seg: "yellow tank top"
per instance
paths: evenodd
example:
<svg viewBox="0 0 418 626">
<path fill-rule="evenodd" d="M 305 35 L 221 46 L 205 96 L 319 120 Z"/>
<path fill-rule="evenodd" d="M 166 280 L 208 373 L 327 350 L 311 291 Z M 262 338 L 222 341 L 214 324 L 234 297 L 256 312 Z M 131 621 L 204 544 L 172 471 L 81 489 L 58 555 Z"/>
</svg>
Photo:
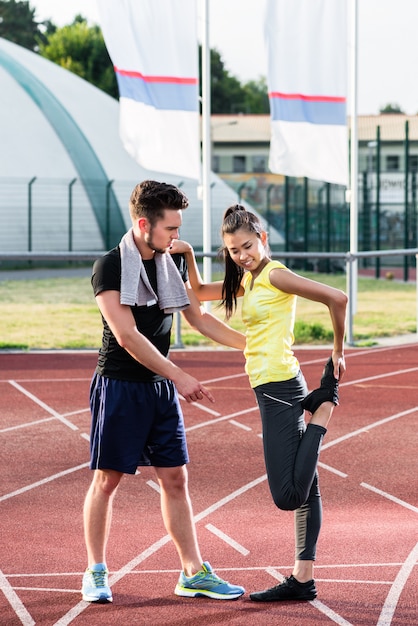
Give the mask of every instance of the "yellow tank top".
<svg viewBox="0 0 418 626">
<path fill-rule="evenodd" d="M 246 360 L 246 370 L 252 387 L 269 382 L 288 380 L 296 376 L 299 370 L 299 364 L 291 348 L 294 341 L 294 328 L 297 296 L 279 290 L 271 284 L 269 276 L 271 270 L 278 268 L 288 271 L 284 265 L 277 261 L 270 261 L 256 278 L 251 288 L 252 275 L 248 271 L 243 278 L 244 294 L 242 308 L 242 318 L 246 328 L 246 348 L 244 352 Z"/>
</svg>

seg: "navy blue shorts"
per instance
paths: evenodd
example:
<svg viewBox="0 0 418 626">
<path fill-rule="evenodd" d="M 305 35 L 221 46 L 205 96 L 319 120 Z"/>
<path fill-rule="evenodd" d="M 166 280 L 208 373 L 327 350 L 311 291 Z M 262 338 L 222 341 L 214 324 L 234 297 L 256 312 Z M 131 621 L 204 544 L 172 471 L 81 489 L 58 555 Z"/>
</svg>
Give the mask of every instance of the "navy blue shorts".
<svg viewBox="0 0 418 626">
<path fill-rule="evenodd" d="M 134 475 L 138 466 L 177 467 L 189 462 L 183 416 L 175 386 L 169 379 L 158 382 L 132 382 L 107 378 L 95 373 L 92 380 L 90 390 L 90 407 L 92 418 L 90 445 L 91 458 L 90 469 L 110 469 Z"/>
</svg>

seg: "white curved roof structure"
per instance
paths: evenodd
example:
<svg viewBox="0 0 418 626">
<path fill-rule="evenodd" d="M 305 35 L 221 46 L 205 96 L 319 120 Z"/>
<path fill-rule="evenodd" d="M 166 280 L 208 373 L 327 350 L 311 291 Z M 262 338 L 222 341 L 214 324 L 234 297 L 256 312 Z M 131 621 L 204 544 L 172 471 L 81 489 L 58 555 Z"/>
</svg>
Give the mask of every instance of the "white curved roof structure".
<svg viewBox="0 0 418 626">
<path fill-rule="evenodd" d="M 118 102 L 76 75 L 24 48 L 0 38 L 0 192 L 0 250 L 4 252 L 77 250 L 84 251 L 104 250 L 114 245 L 130 224 L 128 205 L 129 196 L 135 184 L 149 177 L 182 186 L 191 203 L 185 214 L 181 235 L 197 249 L 202 248 L 202 202 L 198 199 L 196 181 L 148 171 L 140 167 L 125 151 L 119 138 L 119 107 Z M 236 193 L 212 173 L 212 241 L 214 248 L 220 244 L 219 230 L 223 212 L 227 206 L 237 201 Z M 281 235 L 270 229 L 272 243 L 282 243 Z"/>
</svg>

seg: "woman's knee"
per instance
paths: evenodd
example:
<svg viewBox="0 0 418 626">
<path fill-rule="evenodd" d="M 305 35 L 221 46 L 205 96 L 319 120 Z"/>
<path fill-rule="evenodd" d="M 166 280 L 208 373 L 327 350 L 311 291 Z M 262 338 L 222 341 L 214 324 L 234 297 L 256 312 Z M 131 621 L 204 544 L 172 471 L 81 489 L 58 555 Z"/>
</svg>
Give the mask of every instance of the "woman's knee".
<svg viewBox="0 0 418 626">
<path fill-rule="evenodd" d="M 282 492 L 276 493 L 273 491 L 271 491 L 273 501 L 277 508 L 281 510 L 288 511 L 293 511 L 297 509 L 302 506 L 306 499 L 306 497 L 302 497 L 298 494 L 293 492 L 288 492 L 284 493 Z"/>
</svg>

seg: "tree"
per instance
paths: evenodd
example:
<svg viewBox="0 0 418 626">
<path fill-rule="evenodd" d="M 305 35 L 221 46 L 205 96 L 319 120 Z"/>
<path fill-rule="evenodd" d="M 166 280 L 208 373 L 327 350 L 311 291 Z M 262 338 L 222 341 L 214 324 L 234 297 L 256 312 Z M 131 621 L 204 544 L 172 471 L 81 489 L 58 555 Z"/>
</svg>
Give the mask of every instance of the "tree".
<svg viewBox="0 0 418 626">
<path fill-rule="evenodd" d="M 245 93 L 245 102 L 248 111 L 254 114 L 268 114 L 270 110 L 269 106 L 269 102 L 267 84 L 265 77 L 261 77 L 256 81 L 249 81 L 243 85 L 243 90 Z"/>
<path fill-rule="evenodd" d="M 243 86 L 238 79 L 230 74 L 225 68 L 224 63 L 219 52 L 215 49 L 211 49 L 210 54 L 211 76 L 211 112 L 214 114 L 230 114 L 249 113 L 256 114 L 269 112 L 269 108 L 267 90 L 265 79 L 261 78 L 258 82 L 251 81 Z M 201 68 L 201 48 L 199 48 L 199 65 Z"/>
<path fill-rule="evenodd" d="M 89 26 L 86 19 L 81 15 L 77 15 L 72 24 L 59 28 L 47 35 L 46 43 L 40 45 L 39 51 L 42 56 L 56 63 L 62 67 L 76 74 L 104 91 L 113 97 L 118 98 L 118 91 L 116 79 L 112 63 L 108 54 L 100 28 L 96 25 Z"/>
<path fill-rule="evenodd" d="M 404 112 L 401 108 L 397 103 L 388 103 L 388 104 L 381 108 L 379 112 L 382 114 L 404 114 Z"/>
<path fill-rule="evenodd" d="M 33 51 L 37 50 L 39 42 L 43 40 L 43 34 L 40 28 L 40 24 L 35 19 L 35 9 L 31 8 L 28 1 L 19 2 L 15 0 L 0 0 L 0 36 L 10 41 Z"/>
</svg>

